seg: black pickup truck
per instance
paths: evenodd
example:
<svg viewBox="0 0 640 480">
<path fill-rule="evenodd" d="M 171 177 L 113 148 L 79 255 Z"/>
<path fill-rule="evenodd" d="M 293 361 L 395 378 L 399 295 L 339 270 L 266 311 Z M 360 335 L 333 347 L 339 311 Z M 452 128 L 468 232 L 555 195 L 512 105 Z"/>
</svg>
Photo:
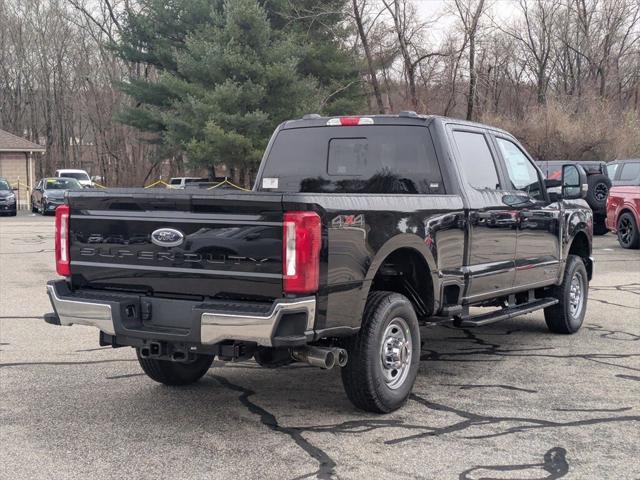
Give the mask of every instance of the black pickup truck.
<svg viewBox="0 0 640 480">
<path fill-rule="evenodd" d="M 592 274 L 592 213 L 583 200 L 587 184 L 584 171 L 568 164 L 563 170 L 561 193 L 548 194 L 542 174 L 517 140 L 502 130 L 463 121 L 404 112 L 399 115 L 328 118 L 312 115 L 280 124 L 267 146 L 253 192 L 123 189 L 70 191 L 56 213 L 56 265 L 61 278 L 46 285 L 54 310 L 44 320 L 55 325 L 85 324 L 99 328 L 101 346 L 134 346 L 143 371 L 154 380 L 169 385 L 187 385 L 204 376 L 216 356 L 224 361 L 253 358 L 264 367 L 277 367 L 297 360 L 326 369 L 339 364 L 346 393 L 355 406 L 372 412 L 388 412 L 400 407 L 410 394 L 418 370 L 421 342 L 420 324 L 450 320 L 458 327 L 479 326 L 541 309 L 551 332 L 575 333 L 585 317 L 588 287 Z"/>
</svg>

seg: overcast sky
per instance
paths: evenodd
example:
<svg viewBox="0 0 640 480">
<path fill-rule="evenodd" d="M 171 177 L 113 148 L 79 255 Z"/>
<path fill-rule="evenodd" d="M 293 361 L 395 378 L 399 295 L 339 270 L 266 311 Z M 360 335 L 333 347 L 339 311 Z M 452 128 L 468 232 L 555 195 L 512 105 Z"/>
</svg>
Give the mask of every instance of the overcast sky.
<svg viewBox="0 0 640 480">
<path fill-rule="evenodd" d="M 440 0 L 411 0 L 414 4 L 420 17 L 425 20 L 432 19 L 443 13 L 452 5 L 452 1 Z M 517 5 L 516 0 L 487 0 L 491 7 L 491 14 L 497 21 L 506 20 L 517 14 Z M 452 16 L 442 18 L 440 22 L 434 27 L 432 33 L 437 41 L 451 25 L 455 19 Z"/>
</svg>

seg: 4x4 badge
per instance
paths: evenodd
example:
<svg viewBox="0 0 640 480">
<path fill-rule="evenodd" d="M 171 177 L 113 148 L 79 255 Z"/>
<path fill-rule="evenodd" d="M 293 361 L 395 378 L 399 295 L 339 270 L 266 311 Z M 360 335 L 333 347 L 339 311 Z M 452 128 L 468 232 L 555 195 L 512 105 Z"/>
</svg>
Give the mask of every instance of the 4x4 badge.
<svg viewBox="0 0 640 480">
<path fill-rule="evenodd" d="M 362 228 L 365 226 L 364 215 L 362 214 L 358 214 L 356 215 L 340 215 L 333 218 L 331 224 L 331 228 Z"/>
</svg>

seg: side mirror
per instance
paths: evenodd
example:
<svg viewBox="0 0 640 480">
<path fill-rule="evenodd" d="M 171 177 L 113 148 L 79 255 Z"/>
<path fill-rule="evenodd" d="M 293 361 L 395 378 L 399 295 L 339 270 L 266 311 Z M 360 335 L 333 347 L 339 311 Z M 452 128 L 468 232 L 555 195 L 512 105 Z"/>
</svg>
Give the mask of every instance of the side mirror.
<svg viewBox="0 0 640 480">
<path fill-rule="evenodd" d="M 562 166 L 562 179 L 561 183 L 562 187 L 562 199 L 582 199 L 586 198 L 588 186 L 587 177 L 586 173 L 583 168 L 573 164 L 567 164 Z"/>
</svg>

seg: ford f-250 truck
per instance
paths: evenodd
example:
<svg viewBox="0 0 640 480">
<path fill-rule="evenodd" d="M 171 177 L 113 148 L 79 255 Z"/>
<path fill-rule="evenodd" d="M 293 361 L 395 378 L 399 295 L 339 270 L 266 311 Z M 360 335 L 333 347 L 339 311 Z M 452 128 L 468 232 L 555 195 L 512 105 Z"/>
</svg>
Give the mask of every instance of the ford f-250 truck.
<svg viewBox="0 0 640 480">
<path fill-rule="evenodd" d="M 406 112 L 393 116 L 323 118 L 314 114 L 280 124 L 268 144 L 252 192 L 120 189 L 71 191 L 56 212 L 56 265 L 61 278 L 46 285 L 54 310 L 44 320 L 55 325 L 85 324 L 99 328 L 101 346 L 134 346 L 143 371 L 154 380 L 168 385 L 188 385 L 204 376 L 216 356 L 224 361 L 254 358 L 261 366 L 274 367 L 297 361 L 325 368 L 340 365 L 346 394 L 356 407 L 373 412 L 388 412 L 400 407 L 410 394 L 418 369 L 422 341 L 419 324 L 450 319 L 458 327 L 478 326 L 542 309 L 549 329 L 558 333 L 576 333 L 584 320 L 591 269 L 592 213 L 583 200 L 587 183 L 584 172 L 569 164 L 563 170 L 560 193 L 548 194 L 542 174 L 517 140 L 502 130 L 468 122 Z"/>
</svg>

